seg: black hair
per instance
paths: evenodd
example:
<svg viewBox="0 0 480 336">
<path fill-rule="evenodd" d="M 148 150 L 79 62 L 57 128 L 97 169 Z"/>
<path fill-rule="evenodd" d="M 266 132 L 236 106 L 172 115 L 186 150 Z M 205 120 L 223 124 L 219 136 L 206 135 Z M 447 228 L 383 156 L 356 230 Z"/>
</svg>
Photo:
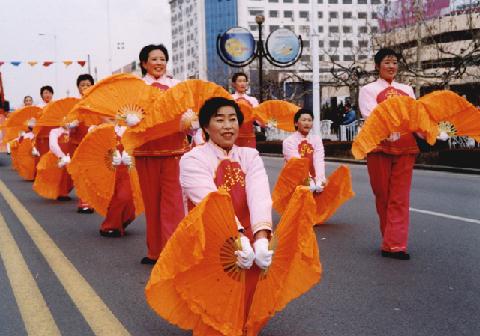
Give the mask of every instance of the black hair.
<svg viewBox="0 0 480 336">
<path fill-rule="evenodd" d="M 395 56 L 397 59 L 398 60 L 400 59 L 400 55 L 394 50 L 389 48 L 382 48 L 375 54 L 374 59 L 376 65 L 379 66 L 383 59 L 389 56 Z"/>
<path fill-rule="evenodd" d="M 165 56 L 167 63 L 169 60 L 169 55 L 166 47 L 162 44 L 157 45 L 151 44 L 150 45 L 144 46 L 141 50 L 139 54 L 140 67 L 142 72 L 142 75 L 144 75 L 148 72 L 144 68 L 142 64 L 142 63 L 146 63 L 148 60 L 149 53 L 154 50 L 158 50 L 162 51 Z"/>
<path fill-rule="evenodd" d="M 199 114 L 199 122 L 200 126 L 204 131 L 204 133 L 208 141 L 208 135 L 205 130 L 208 126 L 212 117 L 215 115 L 220 108 L 225 106 L 229 106 L 234 107 L 237 118 L 239 126 L 241 126 L 244 120 L 244 117 L 237 103 L 233 100 L 228 99 L 223 97 L 212 97 L 206 101 L 200 109 Z"/>
<path fill-rule="evenodd" d="M 246 78 L 247 82 L 248 81 L 248 77 L 245 73 L 241 72 L 236 72 L 238 73 L 234 73 L 231 80 L 233 84 L 237 79 L 242 76 Z"/>
<path fill-rule="evenodd" d="M 295 113 L 294 118 L 294 124 L 297 123 L 302 114 L 306 114 L 310 115 L 314 120 L 314 116 L 312 111 L 308 109 L 304 108 L 301 108 Z"/>
<path fill-rule="evenodd" d="M 23 99 L 24 102 L 26 98 L 31 98 L 33 101 L 33 97 L 29 95 L 26 95 Z"/>
<path fill-rule="evenodd" d="M 46 86 L 41 87 L 40 92 L 40 96 L 42 96 L 43 92 L 46 90 L 52 93 L 53 94 L 54 94 L 54 90 L 53 89 L 50 85 L 46 85 Z"/>
<path fill-rule="evenodd" d="M 77 88 L 79 86 L 80 82 L 85 81 L 83 80 L 87 80 L 92 84 L 90 85 L 94 85 L 94 81 L 93 77 L 89 74 L 83 74 L 79 75 L 76 81 Z"/>
</svg>

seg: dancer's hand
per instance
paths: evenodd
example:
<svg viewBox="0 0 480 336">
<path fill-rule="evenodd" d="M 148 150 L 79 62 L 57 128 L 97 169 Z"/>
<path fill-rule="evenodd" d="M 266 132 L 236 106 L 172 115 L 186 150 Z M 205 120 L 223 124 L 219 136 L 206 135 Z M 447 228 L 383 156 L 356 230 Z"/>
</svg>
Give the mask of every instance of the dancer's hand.
<svg viewBox="0 0 480 336">
<path fill-rule="evenodd" d="M 255 255 L 254 250 L 253 250 L 249 240 L 247 237 L 242 235 L 240 238 L 241 250 L 239 250 L 235 251 L 235 255 L 237 256 L 237 261 L 236 263 L 240 268 L 245 269 L 250 269 L 255 259 Z"/>
<path fill-rule="evenodd" d="M 128 113 L 130 114 L 127 114 L 125 120 L 127 125 L 130 127 L 136 126 L 141 121 L 140 117 L 136 114 L 132 113 Z"/>
<path fill-rule="evenodd" d="M 272 261 L 273 251 L 268 249 L 269 242 L 267 238 L 260 238 L 255 241 L 253 245 L 255 252 L 255 264 L 262 269 L 266 269 L 270 266 Z"/>
</svg>

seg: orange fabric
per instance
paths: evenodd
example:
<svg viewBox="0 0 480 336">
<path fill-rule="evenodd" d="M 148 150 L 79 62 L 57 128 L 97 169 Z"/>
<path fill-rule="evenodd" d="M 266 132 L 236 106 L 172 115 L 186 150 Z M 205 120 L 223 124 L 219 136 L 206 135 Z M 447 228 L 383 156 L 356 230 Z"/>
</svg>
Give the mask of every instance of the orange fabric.
<svg viewBox="0 0 480 336">
<path fill-rule="evenodd" d="M 27 106 L 19 109 L 9 114 L 9 115 L 4 124 L 5 133 L 3 139 L 5 143 L 10 141 L 18 137 L 21 131 L 28 131 L 27 121 L 32 118 L 38 119 L 41 115 L 42 109 L 36 106 Z"/>
<path fill-rule="evenodd" d="M 115 186 L 113 195 L 110 201 L 105 219 L 102 223 L 100 229 L 104 231 L 115 229 L 120 231 L 123 236 L 124 233 L 124 226 L 128 223 L 132 222 L 135 218 L 135 207 L 133 201 L 131 184 L 130 183 L 130 176 L 128 172 L 128 167 L 121 165 L 116 169 L 115 176 Z"/>
<path fill-rule="evenodd" d="M 181 328 L 193 330 L 193 334 L 198 336 L 225 335 L 241 336 L 244 323 L 244 307 L 245 271 L 236 266 L 236 257 L 234 253 L 238 248 L 238 233 L 234 218 L 235 214 L 230 197 L 224 190 L 210 194 L 184 218 L 169 241 L 153 269 L 145 291 L 148 304 L 163 318 Z"/>
<path fill-rule="evenodd" d="M 164 91 L 165 87 L 152 88 L 157 92 L 152 95 L 152 108 L 148 112 L 144 113 L 141 122 L 137 125 L 128 129 L 123 136 L 125 145 L 127 150 L 135 149 L 150 141 L 165 137 L 178 132 L 180 125 L 180 119 L 183 113 L 190 109 L 198 114 L 200 108 L 208 98 L 221 96 L 229 99 L 233 99 L 231 95 L 221 87 L 214 83 L 195 79 L 184 81 Z"/>
<path fill-rule="evenodd" d="M 50 102 L 44 108 L 41 117 L 37 121 L 36 126 L 51 126 L 60 127 L 66 125 L 66 116 L 68 113 L 79 100 L 78 98 L 69 97 Z"/>
<path fill-rule="evenodd" d="M 32 151 L 33 145 L 31 139 L 23 139 L 18 146 L 18 149 L 15 154 L 16 158 L 16 168 L 19 175 L 24 179 L 29 181 L 33 181 L 35 177 L 36 173 L 36 166 L 38 162 L 38 157 L 32 155 Z"/>
<path fill-rule="evenodd" d="M 295 113 L 301 108 L 289 102 L 279 100 L 268 100 L 263 102 L 253 109 L 254 117 L 256 120 L 260 120 L 265 125 L 269 123 L 280 129 L 290 132 L 294 132 L 295 130 L 293 121 Z"/>
<path fill-rule="evenodd" d="M 279 214 L 283 214 L 297 186 L 301 185 L 305 185 L 306 179 L 308 179 L 309 173 L 309 161 L 306 159 L 291 158 L 285 165 L 280 173 L 272 193 L 272 202 L 273 207 Z"/>
<path fill-rule="evenodd" d="M 42 197 L 50 199 L 56 199 L 60 196 L 67 196 L 73 187 L 73 184 L 70 177 L 65 168 L 58 168 L 58 158 L 53 153 L 49 152 L 39 159 L 40 160 L 37 166 L 37 174 L 33 186 L 33 190 Z"/>
<path fill-rule="evenodd" d="M 274 252 L 271 266 L 266 271 L 262 271 L 256 288 L 255 293 L 248 317 L 246 335 L 251 336 L 257 335 L 263 327 L 275 313 L 284 309 L 287 304 L 307 291 L 320 281 L 322 270 L 316 237 L 313 227 L 313 215 L 315 211 L 315 204 L 310 190 L 299 187 L 295 192 L 288 206 L 279 223 L 270 243 L 270 247 Z"/>
<path fill-rule="evenodd" d="M 415 160 L 415 155 L 390 155 L 383 153 L 370 153 L 367 157 L 367 166 L 371 185 L 376 201 L 376 207 L 380 222 L 380 229 L 383 237 L 382 250 L 395 252 L 407 250 L 409 219 L 409 199 L 413 168 Z"/>
<path fill-rule="evenodd" d="M 178 132 L 173 134 L 154 140 L 148 142 L 137 148 L 133 152 L 133 156 L 165 156 L 180 155 L 185 153 L 190 149 L 189 142 L 184 132 Z"/>
<path fill-rule="evenodd" d="M 92 207 L 102 216 L 106 216 L 112 197 L 114 197 L 116 169 L 122 169 L 123 165 L 116 168 L 112 166 L 112 157 L 115 150 L 124 150 L 116 135 L 113 125 L 105 124 L 97 127 L 91 132 L 87 134 L 82 142 L 77 148 L 72 158 L 71 162 L 67 167 L 74 181 L 78 196 Z M 131 187 L 133 191 L 131 195 L 134 200 L 136 212 L 138 216 L 143 210 L 143 205 L 139 191 L 138 183 L 131 183 Z M 135 167 L 131 167 L 128 171 L 130 175 L 136 177 Z"/>
<path fill-rule="evenodd" d="M 325 222 L 347 201 L 356 196 L 352 189 L 351 175 L 348 167 L 343 164 L 328 177 L 326 186 L 322 192 L 318 194 L 314 194 L 314 198 L 316 203 L 316 209 L 314 217 L 315 224 L 321 224 Z"/>
<path fill-rule="evenodd" d="M 135 158 L 136 165 L 145 209 L 146 225 L 147 255 L 150 259 L 157 259 L 171 236 L 185 215 L 185 210 L 183 204 L 183 197 L 179 179 L 179 162 L 180 156 L 161 157 L 157 156 L 141 156 Z"/>
</svg>

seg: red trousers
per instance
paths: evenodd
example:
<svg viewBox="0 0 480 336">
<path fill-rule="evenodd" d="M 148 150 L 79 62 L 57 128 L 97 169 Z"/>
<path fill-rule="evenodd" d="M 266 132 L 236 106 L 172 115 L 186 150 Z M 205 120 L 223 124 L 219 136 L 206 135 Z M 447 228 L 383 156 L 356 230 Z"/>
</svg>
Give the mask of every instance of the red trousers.
<svg viewBox="0 0 480 336">
<path fill-rule="evenodd" d="M 121 165 L 116 168 L 114 193 L 110 202 L 105 220 L 102 222 L 100 230 L 105 231 L 114 229 L 120 231 L 123 236 L 124 232 L 124 228 L 135 219 L 135 208 L 133 200 L 133 195 L 127 166 Z"/>
<path fill-rule="evenodd" d="M 69 173 L 68 173 L 66 168 L 63 168 L 61 173 L 62 175 L 60 183 L 58 187 L 59 189 L 58 196 L 68 196 L 71 191 L 73 188 L 73 182 Z"/>
<path fill-rule="evenodd" d="M 387 251 L 407 251 L 409 219 L 409 197 L 411 186 L 412 175 L 416 154 L 391 155 L 380 152 L 367 154 L 367 164 L 370 181 L 376 200 L 376 207 L 380 222 L 380 229 L 383 237 L 382 250 Z"/>
<path fill-rule="evenodd" d="M 137 156 L 135 161 L 137 170 L 145 208 L 148 258 L 156 260 L 159 256 L 164 247 L 182 219 L 184 218 L 185 214 L 182 192 L 179 180 L 179 161 L 182 156 L 169 156 L 165 157 L 157 156 Z"/>
</svg>

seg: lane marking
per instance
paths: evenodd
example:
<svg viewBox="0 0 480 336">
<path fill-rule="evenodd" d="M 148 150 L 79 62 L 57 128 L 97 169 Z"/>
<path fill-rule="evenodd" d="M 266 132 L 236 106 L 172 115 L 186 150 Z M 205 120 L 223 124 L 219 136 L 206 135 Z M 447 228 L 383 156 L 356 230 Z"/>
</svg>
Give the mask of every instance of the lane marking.
<svg viewBox="0 0 480 336">
<path fill-rule="evenodd" d="M 472 223 L 480 224 L 480 220 L 451 215 L 442 213 L 425 210 L 418 209 L 409 207 L 411 208 L 408 209 L 413 212 L 416 212 L 424 214 L 451 219 L 467 222 Z"/>
<path fill-rule="evenodd" d="M 73 265 L 35 219 L 7 187 L 1 179 L 0 182 L 0 192 L 7 202 L 26 230 L 72 300 L 89 325 L 95 335 L 130 335 L 129 333 L 121 323 L 113 314 L 108 307 L 80 273 Z"/>
<path fill-rule="evenodd" d="M 32 275 L 12 234 L 4 218 L 0 212 L 0 256 L 3 261 L 9 281 L 28 335 L 53 335 L 51 336 L 61 335 L 60 331 L 57 326 L 44 298 Z"/>
</svg>

